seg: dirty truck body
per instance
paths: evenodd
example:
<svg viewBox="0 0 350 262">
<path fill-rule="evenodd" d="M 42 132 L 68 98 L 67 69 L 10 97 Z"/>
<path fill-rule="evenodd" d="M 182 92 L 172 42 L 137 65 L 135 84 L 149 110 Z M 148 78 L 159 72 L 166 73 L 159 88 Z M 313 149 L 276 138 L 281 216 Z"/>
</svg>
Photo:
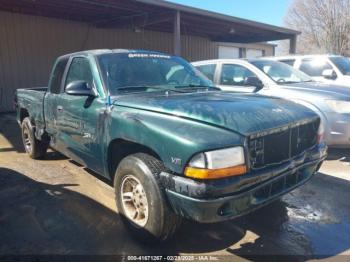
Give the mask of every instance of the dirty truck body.
<svg viewBox="0 0 350 262">
<path fill-rule="evenodd" d="M 285 100 L 252 94 L 226 93 L 213 88 L 207 79 L 182 59 L 154 52 L 133 50 L 97 50 L 70 54 L 57 59 L 47 88 L 18 90 L 15 100 L 25 148 L 32 158 L 42 157 L 49 146 L 94 171 L 114 181 L 118 209 L 128 226 L 139 238 L 163 240 L 171 236 L 183 217 L 201 222 L 217 222 L 234 218 L 267 204 L 307 181 L 319 168 L 326 155 L 326 146 L 319 138 L 320 119 L 313 111 Z"/>
</svg>

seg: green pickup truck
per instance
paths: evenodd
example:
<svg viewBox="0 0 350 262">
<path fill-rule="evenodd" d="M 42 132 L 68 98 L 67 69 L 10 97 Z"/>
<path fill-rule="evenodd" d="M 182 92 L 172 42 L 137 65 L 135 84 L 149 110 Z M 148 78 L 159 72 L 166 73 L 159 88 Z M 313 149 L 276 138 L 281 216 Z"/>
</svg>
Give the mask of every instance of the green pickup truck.
<svg viewBox="0 0 350 262">
<path fill-rule="evenodd" d="M 60 56 L 54 65 L 48 88 L 18 89 L 15 99 L 18 121 L 21 127 L 24 147 L 31 158 L 43 158 L 49 146 L 90 169 L 113 181 L 119 213 L 130 230 L 140 239 L 148 241 L 159 241 L 168 239 L 176 230 L 184 218 L 206 223 L 219 222 L 240 216 L 267 204 L 306 182 L 316 173 L 325 157 L 327 147 L 322 141 L 320 120 L 316 113 L 304 107 L 282 99 L 262 96 L 252 93 L 230 93 L 217 90 L 208 79 L 182 58 L 156 52 L 137 50 L 92 50 Z"/>
</svg>

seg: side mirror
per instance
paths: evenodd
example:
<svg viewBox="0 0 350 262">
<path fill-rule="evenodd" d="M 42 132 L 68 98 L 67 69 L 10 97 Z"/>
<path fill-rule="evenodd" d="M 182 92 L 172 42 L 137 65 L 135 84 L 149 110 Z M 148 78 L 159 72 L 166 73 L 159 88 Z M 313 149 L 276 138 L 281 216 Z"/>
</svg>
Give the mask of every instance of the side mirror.
<svg viewBox="0 0 350 262">
<path fill-rule="evenodd" d="M 337 78 L 337 76 L 334 70 L 332 69 L 325 69 L 324 71 L 323 69 L 322 76 L 327 79 L 331 79 L 333 80 Z"/>
<path fill-rule="evenodd" d="M 89 87 L 89 85 L 87 82 L 83 81 L 73 81 L 66 86 L 65 91 L 67 94 L 77 96 L 81 96 L 96 97 L 97 95 L 93 89 Z"/>
<path fill-rule="evenodd" d="M 253 92 L 255 93 L 261 90 L 264 86 L 263 82 L 258 78 L 254 76 L 249 76 L 251 77 L 247 77 L 244 82 L 244 85 L 249 86 L 251 86 L 255 87 L 254 91 Z"/>
</svg>

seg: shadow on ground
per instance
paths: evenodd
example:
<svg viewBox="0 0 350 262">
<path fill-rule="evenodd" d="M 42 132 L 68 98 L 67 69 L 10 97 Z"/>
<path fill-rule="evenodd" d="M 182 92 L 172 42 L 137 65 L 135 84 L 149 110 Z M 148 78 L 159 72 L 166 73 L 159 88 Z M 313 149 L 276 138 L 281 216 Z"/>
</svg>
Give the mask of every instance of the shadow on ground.
<svg viewBox="0 0 350 262">
<path fill-rule="evenodd" d="M 125 228 L 118 214 L 93 200 L 72 190 L 77 185 L 71 184 L 51 185 L 35 181 L 13 170 L 0 167 L 0 254 L 90 254 L 99 255 L 111 254 L 176 255 L 182 253 L 190 253 L 197 254 L 225 250 L 233 255 L 255 260 L 267 260 L 263 255 L 300 255 L 296 257 L 283 257 L 292 260 L 335 255 L 350 248 L 350 231 L 346 229 L 347 225 L 338 220 L 348 215 L 350 209 L 334 212 L 334 206 L 328 206 L 335 203 L 334 192 L 325 196 L 320 196 L 320 192 L 314 192 L 315 186 L 325 183 L 335 186 L 345 186 L 343 181 L 320 174 L 308 186 L 308 194 L 296 199 L 301 192 L 294 191 L 283 201 L 278 201 L 264 208 L 244 217 L 232 221 L 216 224 L 199 224 L 191 222 L 185 222 L 178 234 L 171 242 L 152 247 L 140 244 L 131 237 Z M 327 201 L 319 206 L 312 204 L 319 198 Z M 349 204 L 340 203 L 345 208 L 350 208 Z M 315 250 L 321 252 L 320 255 L 314 254 Z M 343 238 L 348 241 L 340 242 Z"/>
<path fill-rule="evenodd" d="M 350 149 L 334 148 L 329 148 L 328 151 L 328 155 L 327 160 L 338 160 L 342 162 L 350 162 Z"/>
<path fill-rule="evenodd" d="M 93 200 L 72 190 L 77 184 L 68 184 L 52 185 L 36 181 L 11 169 L 0 168 L 0 254 L 66 254 L 99 255 L 112 254 L 174 255 L 178 254 L 179 249 L 197 252 L 202 251 L 212 251 L 225 248 L 241 238 L 242 232 L 224 229 L 218 229 L 213 226 L 196 226 L 195 230 L 191 225 L 184 226 L 178 238 L 185 240 L 181 246 L 174 245 L 175 241 L 161 245 L 149 246 L 139 243 L 132 238 L 124 226 L 118 214 Z M 190 240 L 194 244 L 191 249 L 181 247 L 186 247 Z M 204 240 L 207 244 L 199 243 Z"/>
</svg>

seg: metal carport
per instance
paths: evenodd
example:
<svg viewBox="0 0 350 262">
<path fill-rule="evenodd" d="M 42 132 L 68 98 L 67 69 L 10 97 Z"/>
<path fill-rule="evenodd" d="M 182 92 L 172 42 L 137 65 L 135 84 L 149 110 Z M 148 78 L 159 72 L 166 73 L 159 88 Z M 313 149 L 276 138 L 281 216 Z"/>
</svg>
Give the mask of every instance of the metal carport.
<svg viewBox="0 0 350 262">
<path fill-rule="evenodd" d="M 47 85 L 49 71 L 53 60 L 59 55 L 84 49 L 107 48 L 130 48 L 151 49 L 181 55 L 190 60 L 218 58 L 218 43 L 226 42 L 240 43 L 242 47 L 260 42 L 289 39 L 291 53 L 295 53 L 297 31 L 190 7 L 159 0 L 7 0 L 0 0 L 0 111 L 8 111 L 12 109 L 12 99 L 15 89 L 41 85 Z"/>
</svg>

